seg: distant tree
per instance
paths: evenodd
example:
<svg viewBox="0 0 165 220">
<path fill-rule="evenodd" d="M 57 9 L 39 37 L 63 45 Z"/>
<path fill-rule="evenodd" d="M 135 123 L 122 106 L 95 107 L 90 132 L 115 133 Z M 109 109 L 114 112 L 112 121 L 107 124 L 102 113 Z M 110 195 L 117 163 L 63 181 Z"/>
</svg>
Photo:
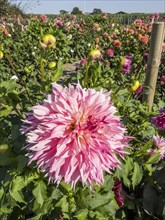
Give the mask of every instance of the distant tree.
<svg viewBox="0 0 165 220">
<path fill-rule="evenodd" d="M 60 10 L 60 14 L 68 14 L 68 11 L 64 10 Z"/>
<path fill-rule="evenodd" d="M 74 15 L 78 14 L 82 14 L 82 13 L 81 9 L 80 11 L 78 7 L 74 7 L 71 13 L 72 14 L 76 14 Z"/>
<path fill-rule="evenodd" d="M 92 15 L 93 14 L 101 14 L 102 12 L 102 10 L 97 8 L 93 9 Z"/>
<path fill-rule="evenodd" d="M 128 14 L 126 12 L 120 11 L 120 12 L 115 13 L 117 14 Z"/>
<path fill-rule="evenodd" d="M 0 17 L 7 15 L 23 15 L 23 10 L 21 9 L 20 4 L 17 5 L 8 0 L 0 0 Z"/>
</svg>

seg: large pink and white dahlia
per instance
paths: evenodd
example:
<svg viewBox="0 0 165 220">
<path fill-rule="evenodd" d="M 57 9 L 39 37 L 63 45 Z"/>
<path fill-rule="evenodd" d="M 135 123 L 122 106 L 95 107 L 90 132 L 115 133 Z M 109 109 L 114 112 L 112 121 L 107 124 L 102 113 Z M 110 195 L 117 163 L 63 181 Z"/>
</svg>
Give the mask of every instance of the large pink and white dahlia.
<svg viewBox="0 0 165 220">
<path fill-rule="evenodd" d="M 26 119 L 22 128 L 22 133 L 26 133 L 28 155 L 30 159 L 29 162 L 35 161 L 40 170 L 48 176 L 49 180 L 59 184 L 62 179 L 67 183 L 71 183 L 73 189 L 79 179 L 83 184 L 89 183 L 92 188 L 92 182 L 100 184 L 104 184 L 103 172 L 105 171 L 109 173 L 121 164 L 117 156 L 118 154 L 123 158 L 125 153 L 126 153 L 124 148 L 128 146 L 129 137 L 124 135 L 126 128 L 121 124 L 119 116 L 115 115 L 116 109 L 110 99 L 110 93 L 102 90 L 100 92 L 93 89 L 83 89 L 80 84 L 75 86 L 63 87 L 57 84 L 53 84 L 52 92 L 43 103 L 32 107 L 32 113 L 28 114 Z"/>
</svg>

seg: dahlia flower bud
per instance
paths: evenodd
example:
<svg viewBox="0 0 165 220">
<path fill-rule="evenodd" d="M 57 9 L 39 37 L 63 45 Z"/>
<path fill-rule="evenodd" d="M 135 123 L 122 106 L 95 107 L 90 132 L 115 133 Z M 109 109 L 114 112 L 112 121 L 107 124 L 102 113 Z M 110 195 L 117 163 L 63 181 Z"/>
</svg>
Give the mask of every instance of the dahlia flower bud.
<svg viewBox="0 0 165 220">
<path fill-rule="evenodd" d="M 8 149 L 9 148 L 7 144 L 1 144 L 0 147 L 0 154 L 6 152 Z"/>
<path fill-rule="evenodd" d="M 32 55 L 33 56 L 37 55 L 36 54 L 33 50 Z"/>
<path fill-rule="evenodd" d="M 132 85 L 129 89 L 129 91 L 133 92 L 137 91 L 138 87 L 139 89 L 140 84 L 138 80 L 136 80 L 136 81 L 132 83 Z"/>
<path fill-rule="evenodd" d="M 81 65 L 84 65 L 86 63 L 86 59 L 82 58 L 80 62 Z"/>
<path fill-rule="evenodd" d="M 106 31 L 103 35 L 104 37 L 108 37 L 108 33 Z"/>
<path fill-rule="evenodd" d="M 3 32 L 4 36 L 8 36 L 9 34 L 7 29 L 5 28 L 7 27 L 3 27 L 2 30 L 2 34 Z"/>
<path fill-rule="evenodd" d="M 109 36 L 107 36 L 107 40 L 110 41 L 111 41 L 111 37 Z"/>
<path fill-rule="evenodd" d="M 107 49 L 106 51 L 106 55 L 109 57 L 113 57 L 114 55 L 114 51 L 111 49 Z"/>
<path fill-rule="evenodd" d="M 56 39 L 53 35 L 49 34 L 47 34 L 43 36 L 42 41 L 41 43 L 40 41 L 41 47 L 46 48 L 55 48 L 56 44 Z"/>
<path fill-rule="evenodd" d="M 70 30 L 68 28 L 64 28 L 63 32 L 64 30 L 64 33 L 66 33 Z"/>
<path fill-rule="evenodd" d="M 120 33 L 118 29 L 115 29 L 115 33 L 117 34 L 121 34 Z"/>
<path fill-rule="evenodd" d="M 135 32 L 134 29 L 128 29 L 128 31 L 132 36 Z"/>
<path fill-rule="evenodd" d="M 113 37 L 116 38 L 117 38 L 117 35 L 114 31 L 113 33 Z"/>
<path fill-rule="evenodd" d="M 123 43 L 118 40 L 115 40 L 111 43 L 115 46 L 113 47 L 120 47 L 122 44 Z"/>
<path fill-rule="evenodd" d="M 0 61 L 3 57 L 3 53 L 0 49 Z"/>
<path fill-rule="evenodd" d="M 142 34 L 138 34 L 137 39 L 140 41 L 142 38 Z"/>
<path fill-rule="evenodd" d="M 29 68 L 28 67 L 24 67 L 25 74 L 26 72 L 27 74 L 31 72 Z"/>
<path fill-rule="evenodd" d="M 99 28 L 99 24 L 98 23 L 94 23 L 93 28 L 93 30 L 97 30 Z"/>
<path fill-rule="evenodd" d="M 102 54 L 101 54 L 100 50 L 96 49 L 92 50 L 91 50 L 89 54 L 89 59 L 92 60 L 101 59 L 102 58 Z"/>
<path fill-rule="evenodd" d="M 98 38 L 96 38 L 95 41 L 96 44 L 98 44 L 100 39 Z"/>
<path fill-rule="evenodd" d="M 95 30 L 98 32 L 102 31 L 101 30 L 101 28 L 99 27 Z"/>
<path fill-rule="evenodd" d="M 104 62 L 106 66 L 110 66 L 110 62 L 107 60 L 104 61 Z"/>
<path fill-rule="evenodd" d="M 56 67 L 56 62 L 51 61 L 48 65 L 49 69 L 52 69 Z"/>
</svg>

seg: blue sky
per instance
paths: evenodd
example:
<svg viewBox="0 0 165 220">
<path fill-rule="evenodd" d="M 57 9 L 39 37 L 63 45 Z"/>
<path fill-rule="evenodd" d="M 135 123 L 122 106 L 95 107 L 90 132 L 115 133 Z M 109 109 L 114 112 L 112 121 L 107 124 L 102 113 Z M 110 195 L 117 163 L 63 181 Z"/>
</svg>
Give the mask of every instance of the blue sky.
<svg viewBox="0 0 165 220">
<path fill-rule="evenodd" d="M 121 11 L 127 12 L 128 13 L 137 12 L 152 13 L 156 12 L 161 13 L 165 13 L 165 0 L 72 0 L 74 1 L 68 0 L 22 0 L 21 4 L 25 6 L 25 10 L 27 13 L 42 14 L 59 14 L 59 11 L 63 9 L 63 10 L 70 11 L 75 7 L 79 7 L 80 10 L 87 12 L 92 12 L 94 8 L 98 8 L 102 9 L 103 12 L 115 13 Z M 14 1 L 19 2 L 19 0 Z"/>
</svg>

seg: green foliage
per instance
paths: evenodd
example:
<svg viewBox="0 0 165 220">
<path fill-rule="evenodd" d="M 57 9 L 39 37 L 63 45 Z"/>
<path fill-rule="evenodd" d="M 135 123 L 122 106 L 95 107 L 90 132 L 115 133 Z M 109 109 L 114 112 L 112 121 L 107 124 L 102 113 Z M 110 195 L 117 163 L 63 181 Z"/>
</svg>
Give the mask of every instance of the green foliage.
<svg viewBox="0 0 165 220">
<path fill-rule="evenodd" d="M 43 204 L 45 200 L 46 192 L 46 186 L 44 182 L 42 181 L 38 182 L 37 182 L 36 186 L 35 186 L 33 191 L 32 192 L 35 198 L 37 203 L 42 207 Z"/>
</svg>

